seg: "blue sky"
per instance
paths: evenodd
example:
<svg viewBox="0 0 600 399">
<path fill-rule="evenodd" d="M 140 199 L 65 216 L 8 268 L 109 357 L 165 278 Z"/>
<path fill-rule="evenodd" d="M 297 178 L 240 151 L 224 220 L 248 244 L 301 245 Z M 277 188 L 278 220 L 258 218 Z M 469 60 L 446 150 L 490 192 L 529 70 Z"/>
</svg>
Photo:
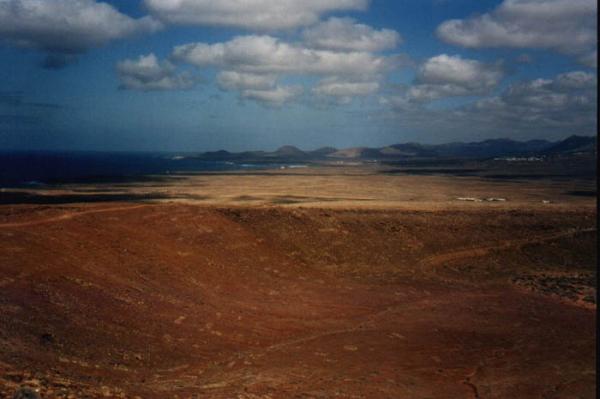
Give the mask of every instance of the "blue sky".
<svg viewBox="0 0 600 399">
<path fill-rule="evenodd" d="M 589 0 L 372 0 L 327 0 L 298 2 L 289 0 L 249 0 L 245 2 L 196 0 L 140 0 L 103 2 L 95 0 L 0 0 L 0 149 L 164 150 L 183 151 L 270 149 L 289 143 L 308 150 L 322 146 L 376 146 L 413 141 L 428 143 L 481 140 L 498 137 L 557 140 L 572 134 L 594 134 L 597 121 L 596 2 Z"/>
</svg>

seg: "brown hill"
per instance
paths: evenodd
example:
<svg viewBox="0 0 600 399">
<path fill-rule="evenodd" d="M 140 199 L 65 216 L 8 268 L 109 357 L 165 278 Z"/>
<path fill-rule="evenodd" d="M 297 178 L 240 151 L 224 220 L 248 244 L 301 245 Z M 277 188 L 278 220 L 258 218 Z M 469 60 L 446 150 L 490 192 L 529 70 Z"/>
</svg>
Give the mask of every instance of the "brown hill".
<svg viewBox="0 0 600 399">
<path fill-rule="evenodd" d="M 156 205 L 113 204 L 61 207 L 5 206 L 0 209 L 0 395 L 7 398 L 21 384 L 39 388 L 44 397 L 208 397 L 212 398 L 339 397 L 533 398 L 547 395 L 593 398 L 595 386 L 595 319 L 593 311 L 560 301 L 561 296 L 575 295 L 583 277 L 595 269 L 595 219 L 590 212 L 498 211 L 490 210 L 423 212 L 384 210 L 380 211 L 214 208 L 170 204 Z M 530 278 L 535 283 L 541 274 L 551 296 L 528 291 L 511 282 L 512 277 Z"/>
</svg>

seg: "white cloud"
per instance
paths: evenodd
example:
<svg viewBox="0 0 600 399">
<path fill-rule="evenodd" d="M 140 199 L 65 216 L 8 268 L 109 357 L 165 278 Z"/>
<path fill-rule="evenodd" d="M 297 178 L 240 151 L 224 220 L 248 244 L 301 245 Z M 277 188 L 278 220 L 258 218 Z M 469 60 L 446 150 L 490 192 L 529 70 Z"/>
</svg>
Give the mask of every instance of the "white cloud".
<svg viewBox="0 0 600 399">
<path fill-rule="evenodd" d="M 277 76 L 268 74 L 267 75 L 261 74 L 243 73 L 235 71 L 221 71 L 217 77 L 217 84 L 224 90 L 267 90 L 272 88 L 276 85 Z"/>
<path fill-rule="evenodd" d="M 352 18 L 337 18 L 333 17 L 326 21 L 307 29 L 303 33 L 304 39 L 310 47 L 333 50 L 346 51 L 356 51 L 375 52 L 394 48 L 401 43 L 401 37 L 396 31 L 388 29 L 376 30 L 369 26 L 357 23 Z"/>
<path fill-rule="evenodd" d="M 575 72 L 564 73 L 557 76 L 552 83 L 552 87 L 558 90 L 564 91 L 575 90 L 580 90 L 591 89 L 597 86 L 597 77 L 593 74 L 587 72 L 579 71 L 573 71 Z"/>
<path fill-rule="evenodd" d="M 50 53 L 67 54 L 80 54 L 90 48 L 103 45 L 113 40 L 140 33 L 155 31 L 160 28 L 161 24 L 150 17 L 135 19 L 121 13 L 107 3 L 100 3 L 94 0 L 0 0 L 0 40 L 4 40 L 17 46 L 36 48 Z"/>
<path fill-rule="evenodd" d="M 257 101 L 265 105 L 276 106 L 280 106 L 297 98 L 303 93 L 303 88 L 300 86 L 279 86 L 269 89 L 253 89 L 243 90 L 240 95 L 242 99 L 248 99 Z"/>
<path fill-rule="evenodd" d="M 534 132 L 538 134 L 595 134 L 597 119 L 597 81 L 594 75 L 583 72 L 572 72 L 559 75 L 552 79 L 538 79 L 512 85 L 499 96 L 489 98 L 478 101 L 474 105 L 463 109 L 460 115 L 476 124 L 485 124 L 489 126 L 502 127 L 507 130 L 514 131 Z"/>
<path fill-rule="evenodd" d="M 408 89 L 408 99 L 412 101 L 424 102 L 446 97 L 480 95 L 490 91 L 500 82 L 504 75 L 501 66 L 486 64 L 475 60 L 465 59 L 459 56 L 451 56 L 444 54 L 429 58 L 418 70 L 415 84 Z"/>
<path fill-rule="evenodd" d="M 160 62 L 153 53 L 146 56 L 141 56 L 135 60 L 126 60 L 122 61 L 117 64 L 117 71 L 121 84 L 121 88 L 133 90 L 152 91 L 189 89 L 197 83 L 197 79 L 185 72 L 177 73 L 175 66 L 167 61 Z"/>
<path fill-rule="evenodd" d="M 297 99 L 303 92 L 302 86 L 282 86 L 277 84 L 277 76 L 270 74 L 260 74 L 246 73 L 234 71 L 222 71 L 217 76 L 217 83 L 222 90 L 231 91 L 237 91 L 240 99 L 253 100 L 268 106 L 279 106 Z"/>
<path fill-rule="evenodd" d="M 523 114 L 527 113 L 531 115 L 540 114 L 548 115 L 557 111 L 569 109 L 574 109 L 591 104 L 594 100 L 597 83 L 596 75 L 581 71 L 576 71 L 558 75 L 553 79 L 538 79 L 531 81 L 518 83 L 510 86 L 501 96 L 492 98 L 494 105 L 507 109 L 516 114 Z M 486 101 L 480 101 L 479 106 L 493 104 Z"/>
<path fill-rule="evenodd" d="M 238 91 L 240 98 L 281 105 L 298 97 L 301 93 L 297 86 L 282 86 L 277 84 L 278 79 L 287 76 L 318 76 L 323 78 L 312 91 L 317 97 L 334 99 L 338 103 L 349 103 L 355 96 L 366 96 L 379 90 L 379 82 L 385 73 L 410 61 L 403 55 L 374 55 L 373 51 L 391 47 L 397 43 L 399 38 L 395 32 L 391 35 L 386 31 L 377 31 L 365 25 L 355 24 L 353 20 L 333 18 L 311 30 L 304 31 L 305 42 L 290 43 L 269 35 L 247 35 L 235 37 L 229 41 L 211 44 L 205 43 L 192 43 L 176 46 L 172 51 L 171 60 L 190 64 L 200 68 L 215 67 L 221 70 L 217 75 L 217 83 L 222 90 Z M 337 26 L 338 22 L 345 28 L 349 29 L 354 36 L 347 39 L 345 45 L 333 42 L 333 36 L 325 37 L 326 41 L 319 44 L 310 42 L 317 39 L 316 33 L 324 26 L 329 26 L 326 30 L 330 33 L 331 23 Z"/>
<path fill-rule="evenodd" d="M 166 22 L 176 24 L 183 24 L 236 27 L 255 30 L 265 30 L 288 29 L 312 24 L 318 21 L 321 15 L 328 12 L 346 10 L 363 10 L 367 8 L 369 0 L 224 0 L 144 0 L 144 3 L 154 16 Z"/>
<path fill-rule="evenodd" d="M 381 103 L 392 111 L 392 119 L 400 126 L 412 129 L 418 129 L 432 133 L 460 135 L 476 133 L 487 137 L 504 136 L 508 133 L 514 137 L 561 137 L 571 134 L 595 134 L 597 121 L 597 79 L 595 74 L 579 71 L 575 71 L 558 75 L 551 79 L 538 79 L 515 83 L 506 88 L 500 95 L 484 98 L 471 104 L 452 109 L 430 109 L 422 104 L 408 101 L 406 96 L 390 96 L 381 98 Z"/>
<path fill-rule="evenodd" d="M 489 13 L 467 19 L 455 19 L 444 22 L 437 29 L 438 36 L 448 43 L 471 48 L 500 47 L 553 49 L 566 54 L 578 54 L 585 53 L 595 48 L 597 41 L 597 4 L 596 0 L 505 0 L 495 9 Z"/>
<path fill-rule="evenodd" d="M 212 44 L 200 43 L 193 43 L 175 47 L 172 55 L 173 59 L 201 67 L 208 66 L 215 66 L 250 73 L 273 73 L 331 75 L 376 75 L 390 69 L 394 63 L 392 59 L 365 52 L 340 52 L 325 50 L 317 50 L 283 42 L 276 38 L 269 36 L 248 35 L 236 37 L 228 42 Z"/>
<path fill-rule="evenodd" d="M 319 82 L 317 86 L 313 88 L 313 93 L 319 96 L 323 96 L 332 97 L 336 99 L 339 104 L 346 104 L 351 102 L 352 98 L 359 96 L 367 96 L 376 93 L 379 89 L 380 86 L 378 82 L 374 81 L 360 81 L 356 82 L 352 81 L 345 81 L 334 78 L 329 78 Z"/>
<path fill-rule="evenodd" d="M 379 89 L 379 83 L 375 82 L 349 82 L 339 81 L 324 81 L 319 83 L 314 89 L 317 94 L 335 96 L 352 96 L 359 95 L 363 96 L 371 94 L 375 92 Z"/>
</svg>

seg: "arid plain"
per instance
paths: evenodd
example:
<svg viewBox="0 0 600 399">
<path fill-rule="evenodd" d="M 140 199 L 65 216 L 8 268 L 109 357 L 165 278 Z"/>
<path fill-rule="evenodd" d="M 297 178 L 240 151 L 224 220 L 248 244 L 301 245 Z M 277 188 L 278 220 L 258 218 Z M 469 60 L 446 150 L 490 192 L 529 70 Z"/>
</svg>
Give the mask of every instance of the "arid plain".
<svg viewBox="0 0 600 399">
<path fill-rule="evenodd" d="M 135 397 L 144 398 L 594 398 L 596 386 L 596 183 L 594 179 L 518 176 L 507 178 L 401 171 L 371 166 L 333 165 L 260 171 L 159 176 L 105 183 L 80 183 L 41 189 L 3 189 L 0 203 L 0 396 L 9 397 L 22 385 L 39 391 L 43 398 Z"/>
</svg>

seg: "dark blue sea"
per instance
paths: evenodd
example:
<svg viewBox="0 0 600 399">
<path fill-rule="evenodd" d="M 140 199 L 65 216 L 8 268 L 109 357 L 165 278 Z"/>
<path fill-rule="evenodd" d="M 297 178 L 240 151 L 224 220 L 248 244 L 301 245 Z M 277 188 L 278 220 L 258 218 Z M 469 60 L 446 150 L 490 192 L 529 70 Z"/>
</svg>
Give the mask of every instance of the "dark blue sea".
<svg viewBox="0 0 600 399">
<path fill-rule="evenodd" d="M 272 164 L 248 164 L 220 161 L 207 161 L 170 153 L 78 152 L 15 152 L 0 151 L 0 187 L 27 186 L 38 186 L 69 183 L 98 182 L 114 182 L 138 179 L 145 175 L 167 175 L 181 173 L 188 173 L 214 171 L 231 171 L 245 169 L 263 169 L 280 166 Z"/>
</svg>

